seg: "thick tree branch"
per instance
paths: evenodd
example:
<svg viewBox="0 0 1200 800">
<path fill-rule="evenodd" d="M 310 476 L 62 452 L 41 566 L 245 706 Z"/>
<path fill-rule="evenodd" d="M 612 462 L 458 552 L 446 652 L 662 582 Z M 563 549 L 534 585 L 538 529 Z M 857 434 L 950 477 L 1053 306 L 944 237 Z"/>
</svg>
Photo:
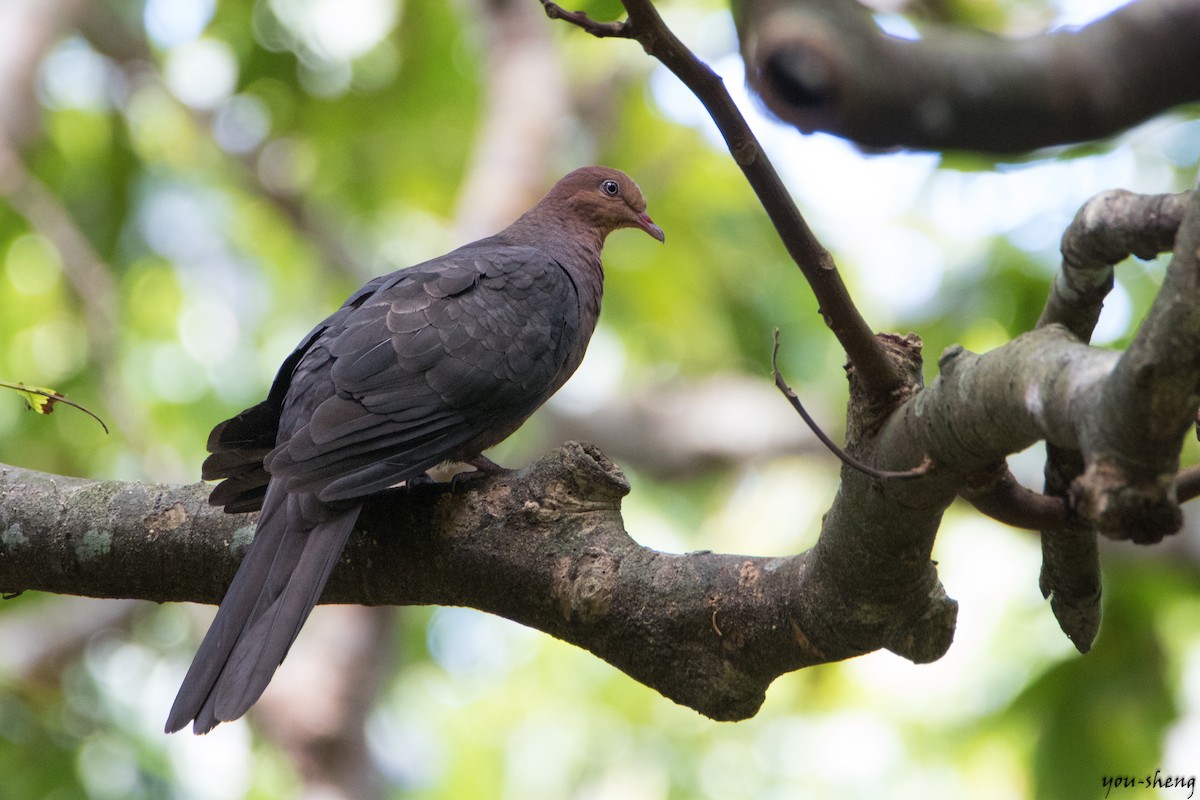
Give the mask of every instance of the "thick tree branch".
<svg viewBox="0 0 1200 800">
<path fill-rule="evenodd" d="M 1192 311 L 1200 301 L 1200 269 L 1196 258 L 1200 245 L 1200 213 L 1195 202 L 1181 226 L 1174 257 L 1163 288 L 1128 353 L 1122 354 L 1087 347 L 1059 325 L 1045 326 L 987 354 L 973 355 L 958 347 L 949 348 L 940 361 L 941 375 L 901 410 L 887 419 L 873 445 L 882 456 L 872 461 L 885 468 L 929 455 L 940 471 L 961 472 L 964 485 L 968 476 L 984 472 L 1008 455 L 1044 438 L 1050 446 L 1080 453 L 1087 469 L 1071 486 L 1072 506 L 1082 519 L 1107 534 L 1145 543 L 1177 530 L 1181 519 L 1174 484 L 1182 437 L 1196 413 L 1200 350 L 1200 318 Z"/>
<path fill-rule="evenodd" d="M 784 672 L 889 646 L 923 661 L 939 657 L 949 643 L 953 617 L 928 562 L 919 568 L 920 586 L 887 589 L 884 575 L 864 584 L 863 603 L 856 602 L 856 586 L 838 586 L 846 554 L 835 552 L 778 559 L 706 553 L 666 554 L 638 546 L 623 529 L 618 506 L 628 487 L 620 471 L 592 447 L 571 444 L 526 469 L 451 488 L 439 485 L 396 491 L 372 500 L 324 595 L 323 602 L 468 605 L 513 619 L 584 647 L 671 698 L 716 719 L 740 719 L 755 713 L 771 680 Z M 168 486 L 69 479 L 9 468 L 0 473 L 0 591 L 40 590 L 93 596 L 216 602 L 223 594 L 252 533 L 252 516 L 225 515 L 205 504 L 205 486 Z M 921 626 L 937 633 L 930 646 Z"/>
<path fill-rule="evenodd" d="M 563 19 L 596 36 L 636 39 L 647 53 L 658 60 L 686 85 L 705 107 L 721 133 L 735 162 L 739 165 L 775 227 L 787 251 L 803 273 L 819 303 L 820 312 L 860 374 L 865 388 L 882 398 L 901 388 L 902 379 L 877 343 L 850 296 L 828 251 L 820 244 L 795 205 L 774 168 L 719 77 L 681 42 L 662 20 L 650 0 L 623 0 L 629 19 L 619 23 L 598 23 L 581 12 L 567 12 L 549 0 L 540 0 L 551 18 Z"/>
<path fill-rule="evenodd" d="M 747 0 L 736 5 L 741 44 L 751 85 L 775 114 L 805 132 L 820 130 L 840 135 L 872 148 L 962 149 L 1007 153 L 1106 137 L 1180 104 L 1200 98 L 1196 75 L 1200 73 L 1200 5 L 1192 0 L 1138 0 L 1081 29 L 1019 39 L 997 37 L 978 31 L 929 27 L 917 42 L 883 34 L 865 8 L 850 0 Z"/>
<path fill-rule="evenodd" d="M 1003 458 L 1043 438 L 1053 447 L 1080 453 L 1086 464 L 1143 464 L 1143 473 L 1130 468 L 1105 473 L 1115 480 L 1099 488 L 1111 494 L 1107 502 L 1086 502 L 1092 485 L 1078 481 L 1071 488 L 1074 508 L 1084 522 L 1106 531 L 1125 532 L 1137 542 L 1152 541 L 1178 528 L 1179 510 L 1173 487 L 1182 433 L 1175 419 L 1173 452 L 1164 444 L 1165 457 L 1157 458 L 1160 448 L 1151 437 L 1111 435 L 1124 425 L 1145 430 L 1156 426 L 1145 414 L 1122 412 L 1120 402 L 1139 403 L 1136 383 L 1148 381 L 1122 368 L 1123 355 L 1087 347 L 1060 326 L 1047 326 L 1022 336 L 991 352 L 977 356 L 955 346 L 942 355 L 940 377 L 884 422 L 877 435 L 866 440 L 879 454 L 872 462 L 886 468 L 928 456 L 937 467 L 929 480 L 887 487 L 904 507 L 926 506 L 929 514 L 939 516 L 950 499 L 939 495 L 939 476 L 961 493 L 973 477 L 994 469 Z M 1167 403 L 1185 407 L 1189 393 L 1165 380 L 1155 386 Z M 1156 330 L 1164 308 L 1157 302 L 1143 330 Z M 1108 516 L 1119 508 L 1124 527 L 1111 527 Z M 1178 255 L 1187 245 L 1176 250 L 1181 272 L 1189 271 Z M 1166 287 L 1163 294 L 1179 292 Z"/>
<path fill-rule="evenodd" d="M 949 348 L 939 362 L 942 372 L 928 388 L 919 391 L 919 340 L 896 340 L 897 351 L 913 360 L 913 398 L 894 414 L 877 421 L 857 410 L 859 401 L 852 372 L 850 447 L 870 453 L 863 458 L 885 468 L 928 458 L 936 468 L 922 481 L 871 486 L 860 476 L 843 468 L 843 485 L 827 518 L 822 543 L 828 536 L 831 550 L 859 554 L 870 548 L 880 550 L 880 542 L 910 540 L 914 547 L 887 553 L 890 561 L 915 571 L 920 564 L 911 560 L 917 551 L 927 559 L 943 512 L 956 494 L 963 494 L 992 512 L 1005 497 L 1030 500 L 1010 482 L 1002 459 L 1042 438 L 1077 448 L 1090 408 L 1111 371 L 1117 355 L 1083 346 L 1061 327 L 1053 326 L 1034 331 L 984 355 L 974 355 L 958 347 Z M 1094 634 L 1072 621 L 1063 628 L 1086 651 Z M 857 525 L 836 524 L 837 515 L 858 516 Z M 864 522 L 872 537 L 856 541 L 855 532 Z M 980 475 L 992 476 L 980 485 Z"/>
</svg>

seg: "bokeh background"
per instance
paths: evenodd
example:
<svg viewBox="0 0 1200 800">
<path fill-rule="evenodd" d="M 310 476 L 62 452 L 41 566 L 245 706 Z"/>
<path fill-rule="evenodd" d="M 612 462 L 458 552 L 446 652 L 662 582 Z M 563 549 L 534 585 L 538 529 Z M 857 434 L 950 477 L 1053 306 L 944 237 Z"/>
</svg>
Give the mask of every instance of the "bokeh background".
<svg viewBox="0 0 1200 800">
<path fill-rule="evenodd" d="M 569 168 L 599 162 L 627 170 L 642 186 L 667 245 L 627 232 L 609 239 L 603 322 L 578 377 L 493 457 L 520 466 L 569 437 L 594 440 L 625 468 L 635 489 L 625 503 L 626 526 L 639 542 L 662 549 L 791 554 L 812 546 L 838 474 L 770 383 L 771 329 L 782 329 L 781 368 L 828 430 L 840 431 L 845 393 L 841 354 L 805 286 L 697 102 L 631 41 L 599 41 L 544 17 L 536 0 L 95 0 L 3 0 L 0 4 L 0 379 L 56 388 L 104 417 L 112 433 L 73 410 L 28 414 L 16 393 L 0 392 L 0 462 L 67 475 L 174 482 L 195 482 L 211 425 L 263 397 L 278 364 L 309 328 L 370 276 L 423 260 L 505 225 Z M 1105 619 L 1093 652 L 1081 658 L 1059 631 L 1037 588 L 1038 540 L 952 507 L 934 553 L 948 592 L 962 603 L 955 645 L 939 663 L 918 667 L 885 652 L 780 678 L 756 719 L 718 724 L 674 705 L 584 652 L 512 623 L 462 608 L 320 609 L 256 712 L 203 738 L 160 733 L 167 709 L 212 609 L 29 595 L 0 601 L 0 799 L 265 798 L 308 796 L 466 798 L 1099 798 L 1104 775 L 1200 774 L 1200 540 L 1193 517 L 1182 535 L 1149 550 L 1104 543 Z M 831 136 L 802 136 L 761 116 L 745 92 L 727 5 L 700 0 L 660 4 L 669 25 L 725 77 L 874 328 L 922 335 L 929 377 L 945 345 L 988 350 L 1034 323 L 1056 266 L 1058 236 L 1084 199 L 1111 186 L 1155 193 L 1186 189 L 1200 159 L 1200 108 L 1182 109 L 1112 139 L 999 163 L 966 153 L 865 155 Z M 876 17 L 893 34 L 918 36 L 912 20 L 924 13 L 1013 34 L 1083 24 L 1115 6 L 1112 0 L 953 0 L 905 9 L 880 1 Z M 1162 261 L 1122 263 L 1096 342 L 1121 347 L 1158 287 Z M 323 737 L 375 789 L 314 788 L 295 746 Z M 358 688 L 362 736 L 339 739 L 329 720 L 343 713 L 321 664 Z M 1020 478 L 1039 485 L 1038 449 L 1012 459 Z M 1111 796 L 1185 798 L 1187 790 L 1121 790 Z M 616 18 L 619 4 L 582 3 L 597 18 Z"/>
</svg>

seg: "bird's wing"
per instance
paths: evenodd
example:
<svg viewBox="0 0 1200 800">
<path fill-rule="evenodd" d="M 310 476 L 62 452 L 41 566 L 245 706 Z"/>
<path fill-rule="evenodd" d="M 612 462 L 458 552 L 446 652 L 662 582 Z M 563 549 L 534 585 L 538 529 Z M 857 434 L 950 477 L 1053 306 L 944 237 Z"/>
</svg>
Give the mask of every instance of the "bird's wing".
<svg viewBox="0 0 1200 800">
<path fill-rule="evenodd" d="M 261 509 L 270 476 L 263 464 L 264 459 L 277 444 L 281 411 L 296 369 L 313 344 L 331 327 L 337 328 L 343 320 L 393 276 L 384 275 L 370 281 L 349 297 L 340 308 L 310 331 L 279 368 L 266 399 L 215 426 L 208 437 L 207 448 L 210 454 L 202 464 L 202 479 L 207 480 L 224 479 L 211 492 L 209 503 L 216 506 L 223 506 L 228 513 L 250 512 Z"/>
<path fill-rule="evenodd" d="M 580 310 L 575 286 L 563 268 L 536 249 L 484 240 L 431 262 L 400 271 L 315 339 L 295 369 L 281 416 L 279 445 L 266 460 L 271 476 L 284 479 L 289 492 L 314 492 L 323 503 L 364 496 L 420 474 L 441 461 L 472 458 L 516 429 L 556 387 L 578 339 Z"/>
</svg>

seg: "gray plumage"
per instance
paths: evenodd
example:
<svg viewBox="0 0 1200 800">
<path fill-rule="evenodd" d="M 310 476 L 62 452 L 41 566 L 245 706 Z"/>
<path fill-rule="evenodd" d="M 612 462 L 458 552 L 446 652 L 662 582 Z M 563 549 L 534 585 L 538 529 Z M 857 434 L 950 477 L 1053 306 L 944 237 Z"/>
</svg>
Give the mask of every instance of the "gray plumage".
<svg viewBox="0 0 1200 800">
<path fill-rule="evenodd" d="M 355 524 L 364 497 L 415 477 L 446 461 L 488 466 L 480 454 L 515 431 L 578 367 L 598 318 L 603 281 L 600 253 L 607 234 L 621 227 L 639 227 L 662 241 L 662 231 L 648 218 L 639 188 L 623 172 L 591 166 L 569 173 L 532 209 L 499 234 L 461 247 L 444 256 L 371 280 L 309 334 L 283 364 L 265 401 L 214 427 L 202 477 L 221 480 L 209 500 L 231 512 L 261 510 L 254 539 L 183 682 L 165 727 L 171 733 L 193 721 L 196 734 L 243 715 L 262 693 L 316 603 Z"/>
</svg>

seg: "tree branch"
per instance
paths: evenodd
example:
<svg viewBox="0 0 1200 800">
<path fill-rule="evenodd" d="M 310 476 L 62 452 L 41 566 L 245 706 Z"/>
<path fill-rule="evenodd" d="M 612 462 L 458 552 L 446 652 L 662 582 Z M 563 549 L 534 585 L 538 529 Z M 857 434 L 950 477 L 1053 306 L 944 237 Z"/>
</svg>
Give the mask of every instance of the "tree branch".
<svg viewBox="0 0 1200 800">
<path fill-rule="evenodd" d="M 1060 627 L 1080 652 L 1088 652 L 1099 630 L 1102 613 L 1101 604 L 1102 584 L 1097 531 L 1095 525 L 1073 514 L 1061 522 L 1052 522 L 1041 527 L 1042 564 L 1039 576 L 1039 588 L 1044 598 L 1049 599 L 1052 611 Z M 1045 494 L 1071 507 L 1071 487 L 1084 470 L 1084 456 L 1078 449 L 1059 447 L 1048 444 L 1044 476 Z"/>
<path fill-rule="evenodd" d="M 1104 138 L 1182 103 L 1200 99 L 1195 76 L 1200 73 L 1200 5 L 1191 0 L 1139 0 L 1081 29 L 1011 40 L 972 30 L 927 26 L 917 42 L 883 34 L 867 10 L 851 0 L 748 0 L 734 5 L 749 83 L 773 112 L 805 133 L 820 130 L 843 136 L 871 148 L 963 149 L 1012 154 L 1045 146 Z"/>
<path fill-rule="evenodd" d="M 932 651 L 908 627 L 946 602 L 926 566 L 921 597 L 900 590 L 897 598 L 858 607 L 852 592 L 834 582 L 840 570 L 824 566 L 826 557 L 756 558 L 708 553 L 666 554 L 638 546 L 624 530 L 618 508 L 628 485 L 618 469 L 593 447 L 571 443 L 528 468 L 452 488 L 440 484 L 395 491 L 372 499 L 321 600 L 328 603 L 467 605 L 504 616 L 581 646 L 670 698 L 716 719 L 739 719 L 755 714 L 771 681 L 784 672 L 864 652 L 906 637 L 909 651 L 935 659 L 950 642 L 943 627 Z M 0 592 L 39 590 L 92 596 L 218 602 L 254 530 L 250 515 L 226 515 L 206 505 L 206 487 L 87 481 L 9 468 L 0 471 Z"/>
<path fill-rule="evenodd" d="M 1144 321 L 1130 345 L 1115 366 L 1111 380 L 1105 382 L 1096 415 L 1085 429 L 1085 473 L 1072 484 L 1073 505 L 1105 535 L 1150 544 L 1177 530 L 1182 522 L 1174 487 L 1183 435 L 1196 421 L 1200 384 L 1200 289 L 1200 192 L 1192 192 L 1175 240 L 1175 248 L 1162 285 Z"/>
<path fill-rule="evenodd" d="M 1037 326 L 1060 323 L 1085 343 L 1090 340 L 1105 297 L 1113 287 L 1113 267 L 1131 255 L 1144 259 L 1151 259 L 1172 249 L 1178 228 L 1190 198 L 1190 192 L 1170 195 L 1143 195 L 1123 190 L 1110 190 L 1092 197 L 1080 209 L 1062 237 L 1061 248 L 1063 261 Z"/>
<path fill-rule="evenodd" d="M 1038 530 L 1066 525 L 1077 519 L 1064 496 L 1039 494 L 1021 485 L 1009 470 L 1001 464 L 994 470 L 988 470 L 971 478 L 959 494 L 981 513 L 1004 524 L 1021 529 Z M 1181 505 L 1200 496 L 1200 465 L 1181 470 L 1175 477 L 1177 499 Z"/>
<path fill-rule="evenodd" d="M 1171 249 L 1188 203 L 1189 194 L 1149 196 L 1117 190 L 1102 193 L 1085 202 L 1061 239 L 1062 262 L 1037 327 L 1060 323 L 1083 342 L 1090 341 L 1104 301 L 1113 284 L 1114 266 L 1132 254 L 1146 259 Z M 1049 519 L 1041 526 L 1043 563 L 1039 584 L 1043 595 L 1051 599 L 1051 607 L 1063 630 L 1081 651 L 1086 653 L 1099 630 L 1101 585 L 1100 563 L 1095 529 L 1073 516 L 1062 520 Z M 1085 461 L 1077 450 L 1047 446 L 1045 494 L 1069 507 L 1072 488 L 1086 469 Z"/>
<path fill-rule="evenodd" d="M 1000 462 L 996 466 L 970 478 L 959 494 L 981 513 L 1004 524 L 1023 529 L 1034 530 L 1066 524 L 1071 516 L 1066 502 L 1061 498 L 1039 494 L 1021 485 L 1004 463 Z"/>
</svg>

